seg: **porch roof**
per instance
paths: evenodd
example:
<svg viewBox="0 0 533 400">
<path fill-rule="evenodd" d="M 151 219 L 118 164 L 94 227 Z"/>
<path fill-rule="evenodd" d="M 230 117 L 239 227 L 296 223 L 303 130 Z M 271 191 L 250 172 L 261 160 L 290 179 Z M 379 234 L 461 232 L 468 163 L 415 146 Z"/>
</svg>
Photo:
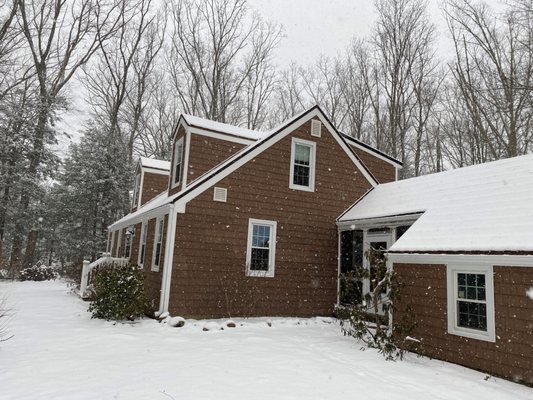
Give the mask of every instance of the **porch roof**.
<svg viewBox="0 0 533 400">
<path fill-rule="evenodd" d="M 411 227 L 391 248 L 392 252 L 471 251 L 529 252 L 533 251 L 533 154 L 522 156 L 380 185 L 370 191 L 337 219 L 340 225 L 346 225 L 351 222 L 381 220 L 398 215 L 421 214 Z"/>
</svg>

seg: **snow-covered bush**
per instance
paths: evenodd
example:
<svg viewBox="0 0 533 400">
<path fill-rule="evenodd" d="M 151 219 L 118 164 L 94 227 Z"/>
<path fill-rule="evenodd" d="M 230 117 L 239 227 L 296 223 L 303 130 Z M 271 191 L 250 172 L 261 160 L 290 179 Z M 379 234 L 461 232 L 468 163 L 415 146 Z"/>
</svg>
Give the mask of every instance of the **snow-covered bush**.
<svg viewBox="0 0 533 400">
<path fill-rule="evenodd" d="M 109 320 L 133 320 L 143 315 L 149 306 L 144 291 L 144 277 L 143 272 L 137 265 L 129 264 L 124 266 L 114 265 L 102 265 L 98 270 L 93 281 L 94 299 L 87 310 L 92 313 L 92 318 L 99 318 Z"/>
<path fill-rule="evenodd" d="M 57 277 L 55 270 L 51 267 L 44 265 L 37 265 L 21 270 L 19 279 L 22 281 L 39 281 L 52 280 Z"/>
<path fill-rule="evenodd" d="M 420 352 L 419 343 L 409 336 L 416 327 L 415 319 L 411 309 L 406 309 L 401 319 L 395 318 L 394 327 L 389 326 L 390 317 L 395 309 L 395 301 L 399 298 L 400 286 L 393 271 L 387 269 L 387 258 L 378 250 L 370 249 L 365 254 L 370 263 L 374 267 L 372 273 L 366 268 L 360 268 L 350 273 L 349 280 L 355 282 L 367 279 L 371 280 L 371 290 L 363 295 L 361 288 L 357 293 L 356 287 L 362 288 L 362 285 L 342 286 L 351 293 L 341 293 L 341 298 L 352 298 L 352 303 L 337 308 L 336 312 L 341 324 L 342 330 L 345 335 L 351 336 L 362 342 L 368 347 L 377 349 L 388 360 L 402 359 L 407 348 Z"/>
</svg>

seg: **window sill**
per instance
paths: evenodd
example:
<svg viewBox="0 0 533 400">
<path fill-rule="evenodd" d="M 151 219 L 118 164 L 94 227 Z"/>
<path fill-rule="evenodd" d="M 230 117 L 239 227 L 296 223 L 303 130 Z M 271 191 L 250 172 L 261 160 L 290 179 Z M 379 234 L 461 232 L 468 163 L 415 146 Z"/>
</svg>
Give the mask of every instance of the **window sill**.
<svg viewBox="0 0 533 400">
<path fill-rule="evenodd" d="M 495 332 L 484 332 L 466 328 L 454 327 L 450 327 L 448 330 L 448 334 L 464 337 L 477 340 L 495 343 Z"/>
<path fill-rule="evenodd" d="M 291 184 L 289 186 L 290 189 L 295 190 L 310 192 L 315 192 L 314 187 L 303 186 L 299 185 Z"/>
<path fill-rule="evenodd" d="M 267 278 L 273 278 L 274 276 L 274 272 L 268 271 L 259 271 L 247 270 L 246 276 L 250 277 Z"/>
</svg>

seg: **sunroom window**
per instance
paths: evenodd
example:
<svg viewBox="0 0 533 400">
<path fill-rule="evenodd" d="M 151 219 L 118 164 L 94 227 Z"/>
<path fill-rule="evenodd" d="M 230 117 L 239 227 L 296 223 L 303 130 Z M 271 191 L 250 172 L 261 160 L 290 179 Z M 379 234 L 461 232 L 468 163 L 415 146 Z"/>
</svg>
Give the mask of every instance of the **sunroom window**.
<svg viewBox="0 0 533 400">
<path fill-rule="evenodd" d="M 143 222 L 141 226 L 141 233 L 139 249 L 139 256 L 138 263 L 141 267 L 144 265 L 147 236 L 147 226 L 148 226 L 147 222 Z"/>
<path fill-rule="evenodd" d="M 263 276 L 270 277 L 274 276 L 276 225 L 276 221 L 270 221 L 250 219 L 249 222 L 248 241 L 247 256 L 247 274 L 253 276 Z"/>
<path fill-rule="evenodd" d="M 290 183 L 289 188 L 308 191 L 314 191 L 315 169 L 316 143 L 300 139 L 293 138 L 292 144 L 291 161 Z"/>
</svg>

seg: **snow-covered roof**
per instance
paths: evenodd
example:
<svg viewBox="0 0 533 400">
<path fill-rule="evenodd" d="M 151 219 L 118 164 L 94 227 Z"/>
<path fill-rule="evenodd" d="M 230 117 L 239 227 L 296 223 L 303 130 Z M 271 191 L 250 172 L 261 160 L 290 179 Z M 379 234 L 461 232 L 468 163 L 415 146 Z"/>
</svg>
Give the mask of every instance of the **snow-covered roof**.
<svg viewBox="0 0 533 400">
<path fill-rule="evenodd" d="M 151 168 L 169 171 L 170 169 L 170 162 L 168 161 L 160 160 L 144 157 L 140 157 L 140 162 L 143 167 Z"/>
<path fill-rule="evenodd" d="M 344 222 L 396 216 L 413 213 L 423 213 L 403 236 L 389 250 L 399 252 L 448 251 L 533 251 L 533 154 L 458 169 L 380 185 L 376 187 L 339 218 L 339 222 Z"/>
<path fill-rule="evenodd" d="M 182 117 L 186 120 L 187 125 L 195 127 L 223 133 L 227 134 L 241 137 L 249 139 L 257 140 L 266 135 L 268 133 L 235 126 L 202 118 L 186 114 L 182 114 Z"/>
</svg>

